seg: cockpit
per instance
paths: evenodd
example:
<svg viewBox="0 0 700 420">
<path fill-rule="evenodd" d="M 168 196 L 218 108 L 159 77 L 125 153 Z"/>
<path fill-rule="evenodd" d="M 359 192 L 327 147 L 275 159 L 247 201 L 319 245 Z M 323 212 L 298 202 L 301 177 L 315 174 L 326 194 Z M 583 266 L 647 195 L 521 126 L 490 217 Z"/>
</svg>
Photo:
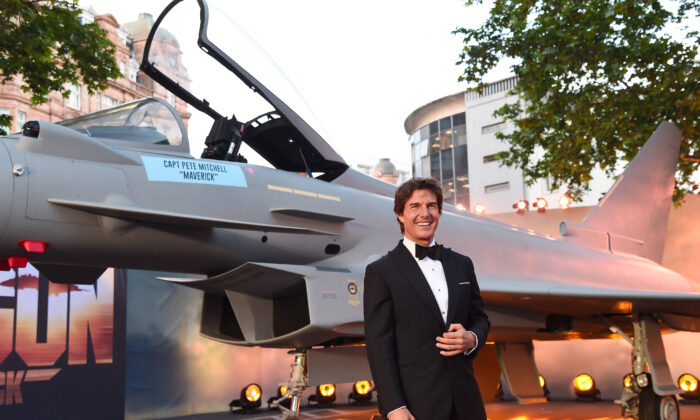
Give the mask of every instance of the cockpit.
<svg viewBox="0 0 700 420">
<path fill-rule="evenodd" d="M 87 136 L 108 140 L 115 140 L 140 144 L 181 146 L 187 139 L 187 132 L 182 121 L 173 108 L 161 99 L 150 97 L 98 112 L 63 121 L 59 124 L 77 131 Z"/>
<path fill-rule="evenodd" d="M 345 172 L 348 166 L 321 135 L 313 116 L 285 77 L 269 77 L 269 73 L 282 73 L 267 55 L 263 54 L 261 60 L 250 59 L 259 48 L 245 48 L 252 41 L 241 28 L 221 10 L 226 6 L 216 1 L 190 0 L 172 2 L 155 21 L 143 48 L 141 70 L 163 87 L 210 119 L 210 127 L 201 158 L 246 162 L 240 151 L 244 144 L 277 169 L 300 173 L 330 181 Z M 127 135 L 143 131 L 145 141 L 172 141 L 169 134 L 165 140 L 145 126 L 141 128 L 117 129 L 98 129 L 109 135 Z M 168 51 L 178 51 L 183 61 L 167 59 Z M 148 117 L 144 111 L 129 118 L 135 121 L 141 117 L 147 125 Z M 176 72 L 183 69 L 189 73 L 200 72 L 183 78 Z M 242 97 L 253 95 L 258 103 L 246 102 Z M 194 115 L 188 123 L 190 130 L 196 123 Z M 193 20 L 199 17 L 199 26 L 193 25 Z M 175 40 L 173 33 L 179 34 Z"/>
</svg>

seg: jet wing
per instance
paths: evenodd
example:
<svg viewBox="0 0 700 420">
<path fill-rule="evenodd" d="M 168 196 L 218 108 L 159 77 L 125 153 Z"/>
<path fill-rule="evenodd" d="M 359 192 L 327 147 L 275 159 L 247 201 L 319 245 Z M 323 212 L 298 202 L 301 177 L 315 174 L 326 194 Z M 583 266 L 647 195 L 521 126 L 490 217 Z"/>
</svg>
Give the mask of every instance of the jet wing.
<svg viewBox="0 0 700 420">
<path fill-rule="evenodd" d="M 298 227 L 253 223 L 242 221 L 201 216 L 158 210 L 148 209 L 131 206 L 110 204 L 95 202 L 51 198 L 47 200 L 52 204 L 98 215 L 119 218 L 139 222 L 145 222 L 207 228 L 221 228 L 258 231 L 297 234 L 337 236 L 333 233 L 320 230 Z"/>
<path fill-rule="evenodd" d="M 700 317 L 700 292 L 673 292 L 657 290 L 628 289 L 573 285 L 537 280 L 499 278 L 482 275 L 479 281 L 482 296 L 485 300 L 487 308 L 491 305 L 516 308 L 527 311 L 533 311 L 533 307 L 538 312 L 576 317 L 615 314 L 628 314 L 645 312 L 661 314 L 665 313 L 685 317 Z"/>
</svg>

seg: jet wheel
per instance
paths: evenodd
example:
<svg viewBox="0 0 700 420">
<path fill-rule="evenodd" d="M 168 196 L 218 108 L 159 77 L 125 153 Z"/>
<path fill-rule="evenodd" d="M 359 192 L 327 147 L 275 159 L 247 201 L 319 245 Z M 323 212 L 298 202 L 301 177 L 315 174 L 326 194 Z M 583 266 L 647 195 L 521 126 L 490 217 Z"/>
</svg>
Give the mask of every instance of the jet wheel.
<svg viewBox="0 0 700 420">
<path fill-rule="evenodd" d="M 639 398 L 639 420 L 679 420 L 679 404 L 675 395 L 660 396 L 654 393 L 653 388 L 650 383 L 650 385 L 642 389 Z"/>
</svg>

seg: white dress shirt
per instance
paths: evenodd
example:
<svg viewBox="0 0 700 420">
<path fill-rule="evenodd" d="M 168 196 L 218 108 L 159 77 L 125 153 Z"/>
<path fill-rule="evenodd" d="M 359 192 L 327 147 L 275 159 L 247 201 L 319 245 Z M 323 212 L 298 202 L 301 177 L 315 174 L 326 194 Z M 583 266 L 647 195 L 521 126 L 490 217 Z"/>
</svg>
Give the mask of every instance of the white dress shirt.
<svg viewBox="0 0 700 420">
<path fill-rule="evenodd" d="M 439 260 L 433 260 L 432 258 L 426 257 L 421 260 L 415 257 L 415 249 L 416 243 L 405 237 L 403 243 L 414 258 L 425 277 L 432 291 L 441 313 L 444 322 L 447 323 L 448 298 L 449 298 L 446 278 L 442 264 Z M 430 246 L 436 245 L 434 239 Z"/>
<path fill-rule="evenodd" d="M 419 267 L 423 273 L 434 295 L 444 321 L 447 325 L 447 315 L 449 295 L 444 270 L 441 262 L 426 257 L 421 260 L 415 257 L 415 249 L 416 243 L 412 241 L 404 236 L 403 243 L 409 251 L 416 261 Z M 463 353 L 467 356 L 478 347 L 478 337 L 474 332 L 468 330 L 474 337 L 476 341 L 476 345 L 471 349 Z M 434 240 L 430 243 L 430 247 L 436 244 Z"/>
</svg>

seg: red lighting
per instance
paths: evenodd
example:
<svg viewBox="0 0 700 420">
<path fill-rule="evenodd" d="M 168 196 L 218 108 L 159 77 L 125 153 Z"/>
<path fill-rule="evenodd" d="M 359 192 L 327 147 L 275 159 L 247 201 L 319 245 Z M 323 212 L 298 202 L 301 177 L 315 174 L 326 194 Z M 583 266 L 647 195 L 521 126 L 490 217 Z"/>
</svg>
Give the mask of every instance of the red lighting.
<svg viewBox="0 0 700 420">
<path fill-rule="evenodd" d="M 474 212 L 481 215 L 485 214 L 485 206 L 481 203 L 477 203 L 474 208 Z"/>
<path fill-rule="evenodd" d="M 50 245 L 46 242 L 39 241 L 23 240 L 18 242 L 18 246 L 23 247 L 27 252 L 36 253 L 44 253 L 46 248 Z"/>
<path fill-rule="evenodd" d="M 546 200 L 542 197 L 538 197 L 536 203 L 533 203 L 533 206 L 537 208 L 538 212 L 544 212 L 548 204 Z"/>
<path fill-rule="evenodd" d="M 515 208 L 516 209 L 518 214 L 524 214 L 524 212 L 528 209 L 529 203 L 527 200 L 519 200 L 517 203 L 513 204 L 513 208 Z"/>
<path fill-rule="evenodd" d="M 566 194 L 559 199 L 559 204 L 562 209 L 566 209 L 569 208 L 572 202 L 572 201 L 569 195 L 567 194 Z"/>
<path fill-rule="evenodd" d="M 10 256 L 12 257 L 8 257 L 8 264 L 10 268 L 22 268 L 26 267 L 29 258 L 28 257 L 16 256 Z"/>
</svg>

